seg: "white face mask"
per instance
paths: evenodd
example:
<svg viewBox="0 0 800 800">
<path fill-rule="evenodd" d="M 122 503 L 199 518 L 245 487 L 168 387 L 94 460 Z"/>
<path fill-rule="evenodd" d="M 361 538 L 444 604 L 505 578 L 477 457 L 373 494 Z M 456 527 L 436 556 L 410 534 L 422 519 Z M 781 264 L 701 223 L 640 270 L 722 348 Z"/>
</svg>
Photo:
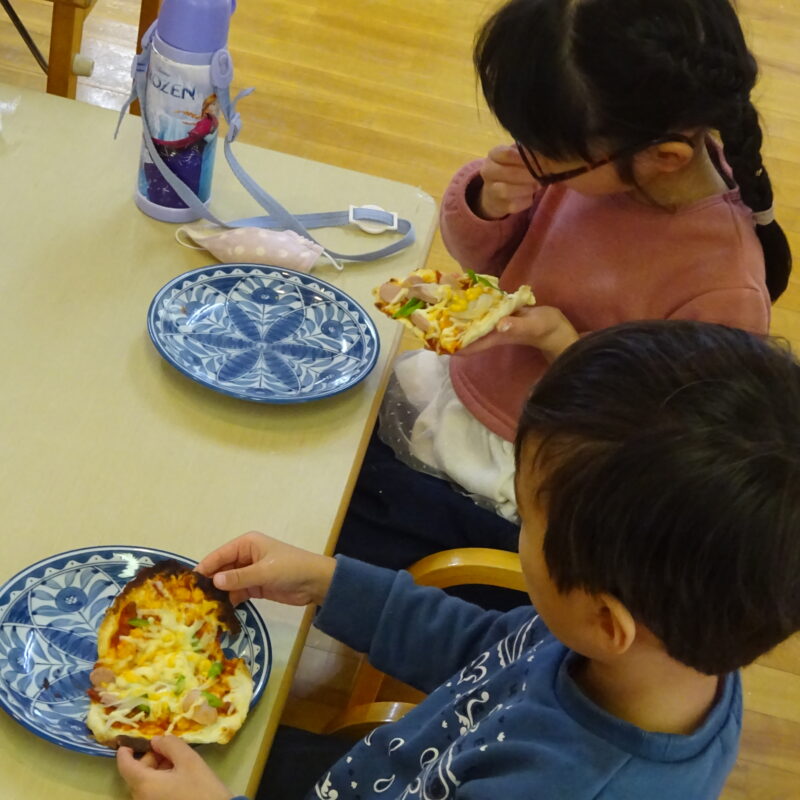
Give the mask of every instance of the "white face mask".
<svg viewBox="0 0 800 800">
<path fill-rule="evenodd" d="M 309 273 L 324 252 L 322 246 L 303 237 L 292 231 L 269 230 L 256 227 L 224 228 L 206 223 L 195 223 L 183 226 L 176 231 L 176 238 L 180 244 L 195 249 L 205 249 L 221 262 L 248 262 L 281 267 Z"/>
</svg>

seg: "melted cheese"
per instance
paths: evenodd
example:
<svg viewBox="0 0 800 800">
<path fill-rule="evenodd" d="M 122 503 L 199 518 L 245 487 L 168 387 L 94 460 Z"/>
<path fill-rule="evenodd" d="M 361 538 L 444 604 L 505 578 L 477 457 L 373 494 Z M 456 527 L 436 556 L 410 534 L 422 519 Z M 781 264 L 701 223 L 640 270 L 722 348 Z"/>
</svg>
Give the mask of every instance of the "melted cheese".
<svg viewBox="0 0 800 800">
<path fill-rule="evenodd" d="M 246 717 L 252 695 L 252 679 L 243 660 L 225 658 L 219 643 L 220 630 L 218 602 L 207 598 L 199 588 L 185 585 L 194 579 L 172 576 L 161 584 L 163 592 L 148 582 L 133 590 L 129 598 L 137 610 L 133 625 L 115 614 L 106 617 L 99 632 L 97 666 L 109 667 L 114 674 L 114 680 L 95 688 L 104 703 L 93 699 L 87 723 L 98 741 L 111 743 L 119 733 L 146 737 L 170 731 L 192 743 L 229 741 Z M 206 691 L 216 712 L 216 721 L 203 725 L 191 718 L 201 706 L 209 706 Z M 187 697 L 195 698 L 188 704 Z"/>
</svg>

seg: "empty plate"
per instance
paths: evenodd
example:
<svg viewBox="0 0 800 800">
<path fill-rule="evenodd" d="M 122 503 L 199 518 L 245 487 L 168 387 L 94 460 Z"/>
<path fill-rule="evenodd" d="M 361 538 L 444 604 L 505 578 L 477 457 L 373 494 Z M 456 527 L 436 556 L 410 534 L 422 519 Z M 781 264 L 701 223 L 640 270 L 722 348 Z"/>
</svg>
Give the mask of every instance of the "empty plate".
<svg viewBox="0 0 800 800">
<path fill-rule="evenodd" d="M 345 391 L 364 379 L 376 364 L 380 343 L 374 324 L 365 310 L 348 295 L 325 281 L 287 269 L 251 264 L 224 264 L 193 270 L 173 279 L 156 294 L 148 313 L 148 332 L 161 355 L 185 375 L 210 388 L 238 398 L 265 403 L 294 403 L 320 399 Z"/>
</svg>

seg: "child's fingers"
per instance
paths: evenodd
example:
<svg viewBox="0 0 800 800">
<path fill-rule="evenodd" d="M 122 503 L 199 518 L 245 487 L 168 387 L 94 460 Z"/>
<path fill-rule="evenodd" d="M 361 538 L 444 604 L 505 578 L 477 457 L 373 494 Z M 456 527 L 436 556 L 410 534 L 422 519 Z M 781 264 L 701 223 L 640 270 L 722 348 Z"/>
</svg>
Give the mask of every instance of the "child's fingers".
<svg viewBox="0 0 800 800">
<path fill-rule="evenodd" d="M 494 182 L 496 183 L 485 183 L 479 198 L 477 208 L 480 215 L 486 218 L 498 218 L 511 214 L 520 212 L 532 206 L 534 195 L 534 186 L 530 183 L 516 185 Z"/>
<path fill-rule="evenodd" d="M 513 214 L 522 211 L 531 207 L 533 200 L 532 192 L 528 191 L 529 192 L 519 192 L 509 196 L 505 201 L 506 207 L 506 213 Z"/>
<path fill-rule="evenodd" d="M 260 564 L 252 564 L 244 567 L 230 569 L 215 573 L 213 578 L 214 584 L 218 589 L 240 596 L 239 593 L 251 587 L 259 586 L 263 581 L 263 571 Z"/>
<path fill-rule="evenodd" d="M 532 308 L 526 308 L 500 321 L 496 329 L 503 337 L 505 343 L 527 345 L 539 348 L 548 360 L 553 361 L 580 337 L 574 327 L 559 309 L 547 306 L 537 306 Z"/>
<path fill-rule="evenodd" d="M 498 164 L 510 166 L 524 166 L 518 150 L 515 145 L 499 145 L 492 148 L 489 152 L 487 156 L 489 160 Z"/>
<path fill-rule="evenodd" d="M 224 544 L 204 557 L 197 566 L 195 570 L 208 577 L 223 569 L 227 569 L 245 563 L 252 563 L 252 540 L 251 533 L 246 533 Z"/>
<path fill-rule="evenodd" d="M 497 326 L 495 329 L 456 352 L 453 357 L 457 358 L 470 356 L 503 344 L 508 344 L 505 336 L 499 332 Z"/>
<path fill-rule="evenodd" d="M 117 751 L 116 762 L 119 773 L 128 786 L 133 787 L 149 769 L 147 766 L 142 766 L 140 762 L 135 759 L 132 749 L 127 747 L 120 747 Z"/>
<path fill-rule="evenodd" d="M 560 310 L 547 306 L 538 306 L 531 308 L 523 308 L 514 314 L 500 319 L 494 330 L 455 354 L 467 357 L 499 345 L 526 345 L 557 353 L 564 349 L 578 337 L 574 329 Z"/>
<path fill-rule="evenodd" d="M 521 200 L 510 204 L 508 212 L 510 214 L 515 214 L 530 208 L 531 204 L 528 200 L 528 203 Z"/>
<path fill-rule="evenodd" d="M 152 751 L 147 751 L 137 762 L 139 765 L 147 768 L 154 769 L 162 768 L 164 760 Z"/>
<path fill-rule="evenodd" d="M 501 342 L 506 345 L 519 344 L 533 346 L 540 346 L 542 337 L 549 335 L 547 330 L 539 320 L 510 316 L 501 320 L 496 327 L 496 333 L 502 336 Z"/>
<path fill-rule="evenodd" d="M 524 165 L 503 165 L 487 161 L 482 168 L 480 173 L 483 180 L 484 184 L 503 183 L 528 187 L 535 186 L 536 184 L 531 174 Z"/>
<path fill-rule="evenodd" d="M 490 184 L 485 184 L 484 191 L 491 193 L 494 198 L 507 202 L 512 202 L 517 200 L 524 199 L 530 204 L 534 194 L 533 188 L 530 181 L 519 183 L 504 181 L 497 181 Z"/>
<path fill-rule="evenodd" d="M 501 319 L 496 326 L 496 331 L 504 335 L 508 343 L 533 343 L 556 332 L 565 321 L 563 314 L 556 308 L 548 306 L 535 306 L 521 309 L 514 314 Z"/>
<path fill-rule="evenodd" d="M 229 593 L 229 598 L 232 605 L 237 606 L 241 603 L 247 600 L 251 596 L 248 592 L 244 590 L 237 590 Z"/>
<path fill-rule="evenodd" d="M 196 571 L 209 577 L 222 568 L 226 568 L 235 564 L 238 553 L 238 547 L 235 540 L 229 542 L 205 556 L 197 565 Z"/>
<path fill-rule="evenodd" d="M 151 741 L 151 747 L 160 755 L 177 767 L 185 765 L 189 762 L 193 762 L 198 756 L 185 741 L 172 735 L 166 736 L 156 736 Z"/>
</svg>

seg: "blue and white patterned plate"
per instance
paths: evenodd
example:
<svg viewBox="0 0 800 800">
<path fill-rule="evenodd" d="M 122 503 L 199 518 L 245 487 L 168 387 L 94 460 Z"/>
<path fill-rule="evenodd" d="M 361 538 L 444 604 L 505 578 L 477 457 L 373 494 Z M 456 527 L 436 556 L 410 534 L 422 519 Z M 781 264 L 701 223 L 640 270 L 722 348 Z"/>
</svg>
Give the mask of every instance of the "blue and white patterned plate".
<svg viewBox="0 0 800 800">
<path fill-rule="evenodd" d="M 192 270 L 172 280 L 155 295 L 148 313 L 148 332 L 161 355 L 180 371 L 197 382 L 228 395 L 252 401 L 268 403 L 293 403 L 314 400 L 337 394 L 359 383 L 374 368 L 379 352 L 379 339 L 373 322 L 363 308 L 337 287 L 305 274 L 286 269 L 252 264 L 223 264 Z"/>
<path fill-rule="evenodd" d="M 99 546 L 71 550 L 42 560 L 23 570 L 0 587 L 0 706 L 14 719 L 40 737 L 66 748 L 91 755 L 113 756 L 113 751 L 92 739 L 85 723 L 89 702 L 86 692 L 90 686 L 89 675 L 96 660 L 97 629 L 108 607 L 124 585 L 142 568 L 170 557 L 193 567 L 196 562 L 166 551 L 131 546 Z M 261 617 L 249 602 L 236 608 L 242 627 L 240 635 L 221 641 L 226 655 L 243 657 L 254 678 L 253 706 L 262 694 L 268 680 L 272 660 L 270 639 Z"/>
</svg>

